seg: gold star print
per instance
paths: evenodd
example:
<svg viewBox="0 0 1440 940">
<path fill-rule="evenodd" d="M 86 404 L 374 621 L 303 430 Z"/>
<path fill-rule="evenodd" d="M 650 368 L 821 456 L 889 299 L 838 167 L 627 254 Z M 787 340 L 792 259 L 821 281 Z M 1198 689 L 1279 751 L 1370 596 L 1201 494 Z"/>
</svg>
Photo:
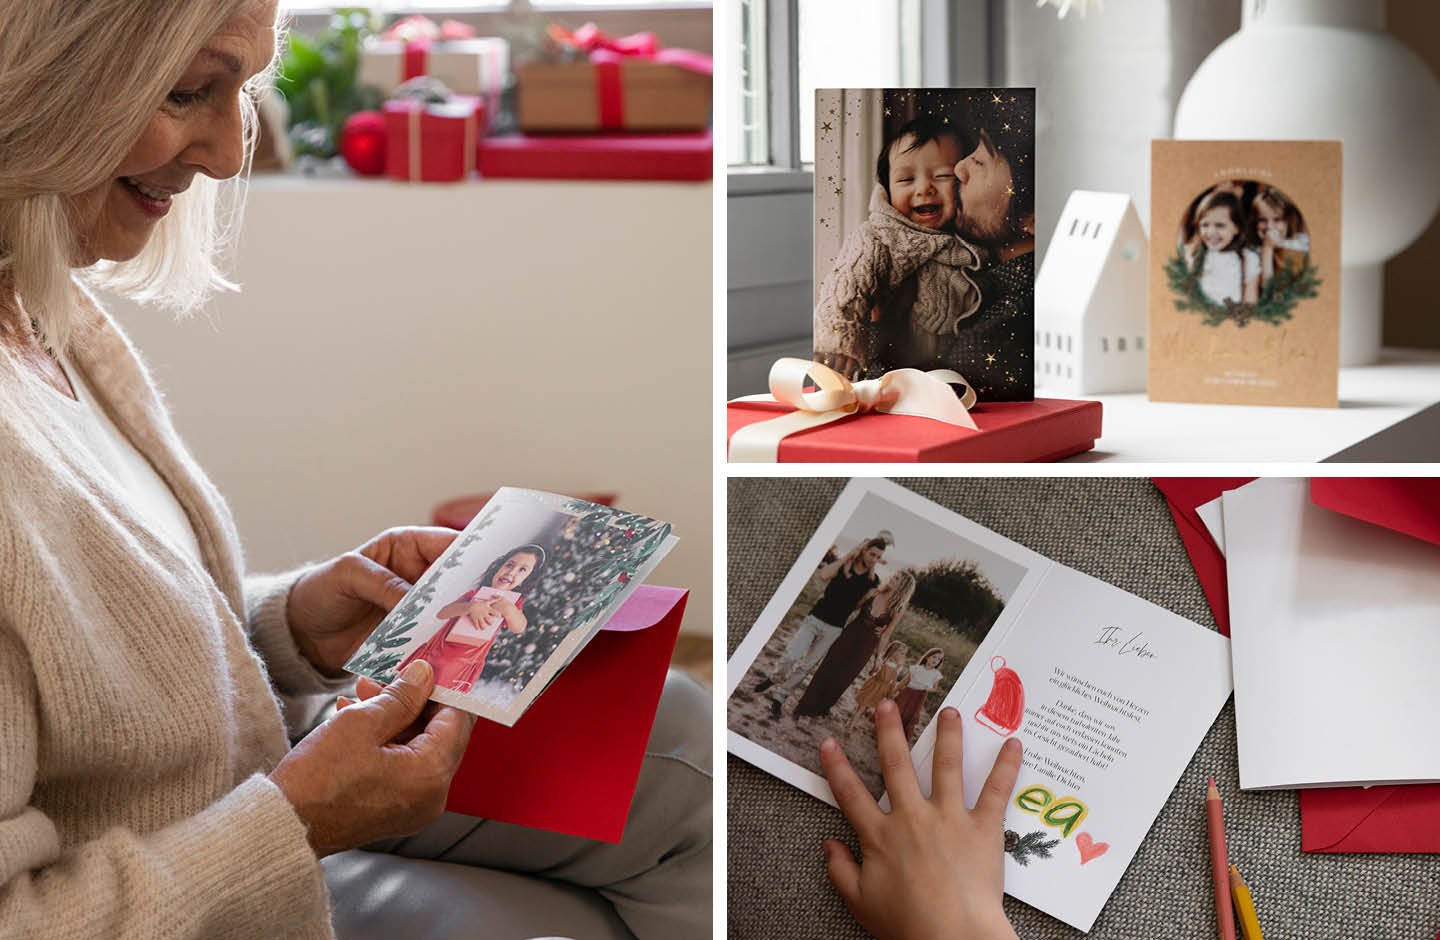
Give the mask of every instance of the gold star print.
<svg viewBox="0 0 1440 940">
<path fill-rule="evenodd" d="M 892 112 L 891 108 L 887 107 L 884 110 L 885 116 L 888 117 L 892 116 Z"/>
<path fill-rule="evenodd" d="M 837 185 L 834 189 L 834 194 L 838 196 L 842 194 L 842 188 Z"/>
<path fill-rule="evenodd" d="M 1003 130 L 1007 131 L 1011 131 L 1011 126 L 1008 122 L 1003 125 Z"/>
<path fill-rule="evenodd" d="M 822 125 L 822 130 L 827 132 L 832 130 L 831 122 L 824 122 Z"/>
<path fill-rule="evenodd" d="M 1015 195 L 1015 192 L 1013 188 L 1008 185 L 1005 191 L 1005 194 L 1010 195 Z"/>
<path fill-rule="evenodd" d="M 996 361 L 996 357 L 992 354 L 987 354 L 984 358 L 987 363 L 993 363 Z"/>
<path fill-rule="evenodd" d="M 943 123 L 947 125 L 949 124 L 949 117 L 947 116 L 943 119 Z"/>
<path fill-rule="evenodd" d="M 992 96 L 992 102 L 997 104 L 1002 103 L 1001 97 L 996 94 Z"/>
<path fill-rule="evenodd" d="M 1017 102 L 1015 101 L 1017 100 L 1015 96 L 1011 96 L 1009 100 L 1010 100 L 1011 103 Z"/>
</svg>

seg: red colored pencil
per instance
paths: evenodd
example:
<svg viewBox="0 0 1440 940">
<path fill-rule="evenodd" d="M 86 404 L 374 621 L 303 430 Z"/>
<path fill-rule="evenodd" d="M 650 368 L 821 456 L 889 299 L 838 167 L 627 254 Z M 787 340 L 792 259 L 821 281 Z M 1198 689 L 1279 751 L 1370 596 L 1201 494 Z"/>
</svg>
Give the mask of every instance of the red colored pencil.
<svg viewBox="0 0 1440 940">
<path fill-rule="evenodd" d="M 1233 906 L 1229 884 L 1229 867 L 1220 794 L 1213 778 L 1211 776 L 1206 796 L 1209 837 L 1212 860 L 1212 874 L 1217 918 L 1221 940 L 1236 940 Z"/>
</svg>

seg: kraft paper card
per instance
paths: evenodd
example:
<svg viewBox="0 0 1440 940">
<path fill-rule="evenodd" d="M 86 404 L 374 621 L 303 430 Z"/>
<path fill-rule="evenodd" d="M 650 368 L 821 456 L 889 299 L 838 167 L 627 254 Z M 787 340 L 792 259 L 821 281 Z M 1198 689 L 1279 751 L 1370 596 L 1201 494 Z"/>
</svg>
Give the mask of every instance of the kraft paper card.
<svg viewBox="0 0 1440 940">
<path fill-rule="evenodd" d="M 1341 189 L 1342 145 L 1337 141 L 1155 141 L 1151 145 L 1151 240 L 1149 282 L 1149 398 L 1162 401 L 1333 407 L 1338 405 Z"/>
</svg>

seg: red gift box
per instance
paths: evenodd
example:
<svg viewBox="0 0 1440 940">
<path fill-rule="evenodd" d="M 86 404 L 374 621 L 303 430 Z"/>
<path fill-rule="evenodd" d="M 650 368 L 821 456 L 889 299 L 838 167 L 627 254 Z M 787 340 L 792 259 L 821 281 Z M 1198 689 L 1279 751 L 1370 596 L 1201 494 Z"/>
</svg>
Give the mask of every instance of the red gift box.
<svg viewBox="0 0 1440 940">
<path fill-rule="evenodd" d="M 465 179 L 474 169 L 474 161 L 484 109 L 482 99 L 472 96 L 455 95 L 443 103 L 429 104 L 410 98 L 397 98 L 385 102 L 383 108 L 386 136 L 385 174 L 392 179 L 431 182 L 453 182 Z"/>
<path fill-rule="evenodd" d="M 480 142 L 478 161 L 480 173 L 488 177 L 555 179 L 655 180 L 709 180 L 713 174 L 713 139 L 710 131 L 695 134 L 542 136 L 521 134 L 487 138 Z"/>
<path fill-rule="evenodd" d="M 1101 432 L 1102 408 L 1100 402 L 1038 398 L 1032 402 L 981 403 L 970 410 L 979 432 L 927 418 L 879 413 L 867 413 L 788 435 L 779 444 L 778 462 L 1028 462 L 1060 460 L 1092 449 Z M 764 401 L 742 401 L 727 404 L 727 439 L 742 427 L 794 411 L 789 405 Z"/>
</svg>

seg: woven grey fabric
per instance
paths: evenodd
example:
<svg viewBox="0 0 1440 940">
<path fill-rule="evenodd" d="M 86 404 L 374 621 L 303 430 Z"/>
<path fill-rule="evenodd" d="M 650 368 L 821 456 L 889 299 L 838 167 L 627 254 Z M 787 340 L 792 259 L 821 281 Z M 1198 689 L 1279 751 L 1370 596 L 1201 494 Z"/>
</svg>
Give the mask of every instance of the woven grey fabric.
<svg viewBox="0 0 1440 940">
<path fill-rule="evenodd" d="M 1183 774 L 1089 936 L 1103 940 L 1159 940 L 1217 936 L 1203 795 L 1212 773 L 1224 794 L 1229 853 L 1251 886 L 1263 929 L 1269 939 L 1433 938 L 1440 927 L 1440 856 L 1302 854 L 1296 793 L 1239 791 L 1233 704 L 1228 702 Z M 1215 623 L 1163 500 L 1149 480 L 1129 478 L 923 478 L 898 482 L 1038 552 L 1111 583 L 1213 629 Z M 732 756 L 728 762 L 728 922 L 730 938 L 775 940 L 868 937 L 853 921 L 826 879 L 820 840 L 831 835 L 858 846 L 839 811 Z M 846 481 L 812 478 L 736 478 L 728 480 L 728 651 L 735 650 Z M 1007 897 L 1006 910 L 1023 940 L 1085 936 L 1061 922 Z"/>
</svg>

